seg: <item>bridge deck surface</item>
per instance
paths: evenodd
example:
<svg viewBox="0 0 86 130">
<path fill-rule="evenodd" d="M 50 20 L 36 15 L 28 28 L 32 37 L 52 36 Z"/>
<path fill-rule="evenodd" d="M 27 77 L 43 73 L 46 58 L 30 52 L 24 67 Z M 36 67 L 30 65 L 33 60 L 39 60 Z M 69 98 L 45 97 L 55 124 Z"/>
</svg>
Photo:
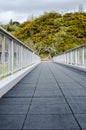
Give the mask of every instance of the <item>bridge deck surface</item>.
<svg viewBox="0 0 86 130">
<path fill-rule="evenodd" d="M 0 129 L 3 130 L 3 129 L 10 130 L 19 130 L 44 129 L 55 130 L 53 129 L 60 130 L 86 130 L 86 73 L 85 73 L 59 65 L 54 63 L 48 62 L 44 63 L 42 63 L 23 79 L 11 90 L 0 99 Z"/>
</svg>

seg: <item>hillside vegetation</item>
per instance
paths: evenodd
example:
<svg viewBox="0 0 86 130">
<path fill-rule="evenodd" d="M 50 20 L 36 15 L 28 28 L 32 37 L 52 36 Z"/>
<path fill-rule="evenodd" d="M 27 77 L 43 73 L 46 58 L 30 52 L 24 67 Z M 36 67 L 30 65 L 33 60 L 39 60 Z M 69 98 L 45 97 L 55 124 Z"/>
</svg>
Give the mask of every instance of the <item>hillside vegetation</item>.
<svg viewBox="0 0 86 130">
<path fill-rule="evenodd" d="M 4 26 L 5 29 L 10 32 L 16 37 L 26 44 L 36 52 L 43 58 L 46 57 L 50 58 L 55 55 L 63 52 L 71 48 L 73 48 L 86 43 L 86 13 L 67 13 L 63 15 L 60 14 L 55 12 L 49 12 L 51 13 L 46 13 L 38 18 L 32 21 L 27 21 L 21 24 L 17 22 L 12 22 L 11 20 L 10 24 Z"/>
</svg>

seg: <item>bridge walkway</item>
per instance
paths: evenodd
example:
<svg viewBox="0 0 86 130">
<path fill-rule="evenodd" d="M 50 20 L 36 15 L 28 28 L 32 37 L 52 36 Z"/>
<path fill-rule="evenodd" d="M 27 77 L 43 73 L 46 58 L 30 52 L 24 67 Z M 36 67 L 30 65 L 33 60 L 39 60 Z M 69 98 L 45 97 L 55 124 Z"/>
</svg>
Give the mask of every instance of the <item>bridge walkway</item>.
<svg viewBox="0 0 86 130">
<path fill-rule="evenodd" d="M 54 129 L 59 130 L 86 130 L 86 73 L 57 64 L 50 62 L 43 62 L 30 73 L 23 79 L 11 90 L 0 99 L 0 130 L 29 130 L 34 129 L 35 130 L 41 129 L 39 130 L 45 129 L 45 130 L 49 129 L 54 130 Z"/>
</svg>

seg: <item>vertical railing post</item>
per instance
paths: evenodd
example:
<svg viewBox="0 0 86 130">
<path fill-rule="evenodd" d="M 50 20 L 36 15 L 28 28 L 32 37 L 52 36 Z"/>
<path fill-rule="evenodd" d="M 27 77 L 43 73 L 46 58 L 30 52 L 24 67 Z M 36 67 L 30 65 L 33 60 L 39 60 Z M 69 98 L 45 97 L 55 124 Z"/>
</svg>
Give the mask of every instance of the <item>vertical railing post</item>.
<svg viewBox="0 0 86 130">
<path fill-rule="evenodd" d="M 68 63 L 68 52 L 67 54 L 67 65 Z"/>
<path fill-rule="evenodd" d="M 15 41 L 16 47 L 16 69 L 14 70 L 17 70 L 17 66 L 18 58 L 18 46 Z"/>
<path fill-rule="evenodd" d="M 23 46 L 20 46 L 20 67 L 22 71 L 22 66 L 23 68 L 22 64 L 23 56 L 22 58 L 23 54 Z"/>
<path fill-rule="evenodd" d="M 73 61 L 72 56 L 72 51 L 70 52 L 71 54 L 71 66 Z"/>
<path fill-rule="evenodd" d="M 66 54 L 66 65 L 67 63 L 67 52 Z"/>
<path fill-rule="evenodd" d="M 65 64 L 66 62 L 66 53 L 64 53 L 65 55 Z"/>
<path fill-rule="evenodd" d="M 66 55 L 66 65 L 67 63 L 67 53 L 65 53 Z"/>
<path fill-rule="evenodd" d="M 77 50 L 77 57 L 78 61 L 77 62 L 79 67 L 80 62 L 79 53 L 79 47 Z"/>
<path fill-rule="evenodd" d="M 21 46 L 19 44 L 19 71 L 21 68 Z"/>
<path fill-rule="evenodd" d="M 77 64 L 79 67 L 79 47 L 77 50 Z"/>
<path fill-rule="evenodd" d="M 75 65 L 77 65 L 77 48 L 75 51 Z"/>
<path fill-rule="evenodd" d="M 63 58 L 62 62 L 65 63 L 65 57 L 63 53 Z"/>
<path fill-rule="evenodd" d="M 8 49 L 8 69 L 10 75 L 11 73 L 11 40 L 9 40 Z"/>
<path fill-rule="evenodd" d="M 84 46 L 82 49 L 82 66 L 84 66 Z"/>
<path fill-rule="evenodd" d="M 2 35 L 2 76 L 6 75 L 5 74 L 5 37 L 6 36 Z"/>
<path fill-rule="evenodd" d="M 11 48 L 10 53 L 11 51 L 10 55 L 11 53 L 10 60 L 10 72 L 12 75 L 13 71 L 13 66 L 14 62 L 13 64 L 14 58 L 14 53 L 13 44 L 13 40 L 11 40 Z"/>
</svg>

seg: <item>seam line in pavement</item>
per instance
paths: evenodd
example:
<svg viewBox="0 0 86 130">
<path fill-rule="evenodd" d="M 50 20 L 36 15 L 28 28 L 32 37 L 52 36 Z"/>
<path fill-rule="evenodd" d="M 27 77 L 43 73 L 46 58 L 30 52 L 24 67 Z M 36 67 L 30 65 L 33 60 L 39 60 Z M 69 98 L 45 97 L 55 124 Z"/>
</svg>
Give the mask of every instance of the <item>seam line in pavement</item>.
<svg viewBox="0 0 86 130">
<path fill-rule="evenodd" d="M 56 78 L 54 73 L 51 69 L 49 65 L 48 65 L 51 73 L 52 73 L 53 76 L 61 92 L 64 98 L 70 109 L 74 118 L 78 125 L 80 129 L 81 130 L 82 130 L 82 129 L 74 113 L 71 107 L 64 94 Z"/>
<path fill-rule="evenodd" d="M 65 74 L 66 75 L 76 82 L 77 83 L 82 87 L 85 89 L 86 89 L 86 87 L 85 87 L 79 82 L 69 75 L 68 73 L 64 72 L 64 69 L 63 71 Z M 72 71 L 74 72 L 73 69 Z M 75 73 L 76 73 L 76 72 L 75 71 Z"/>
<path fill-rule="evenodd" d="M 41 70 L 39 70 L 39 74 L 37 80 L 35 87 L 34 92 L 29 105 L 28 110 L 25 117 L 22 127 L 22 129 L 20 130 L 23 130 L 25 122 L 27 118 L 28 114 L 29 113 L 32 102 L 34 96 L 37 86 L 41 72 Z"/>
</svg>

